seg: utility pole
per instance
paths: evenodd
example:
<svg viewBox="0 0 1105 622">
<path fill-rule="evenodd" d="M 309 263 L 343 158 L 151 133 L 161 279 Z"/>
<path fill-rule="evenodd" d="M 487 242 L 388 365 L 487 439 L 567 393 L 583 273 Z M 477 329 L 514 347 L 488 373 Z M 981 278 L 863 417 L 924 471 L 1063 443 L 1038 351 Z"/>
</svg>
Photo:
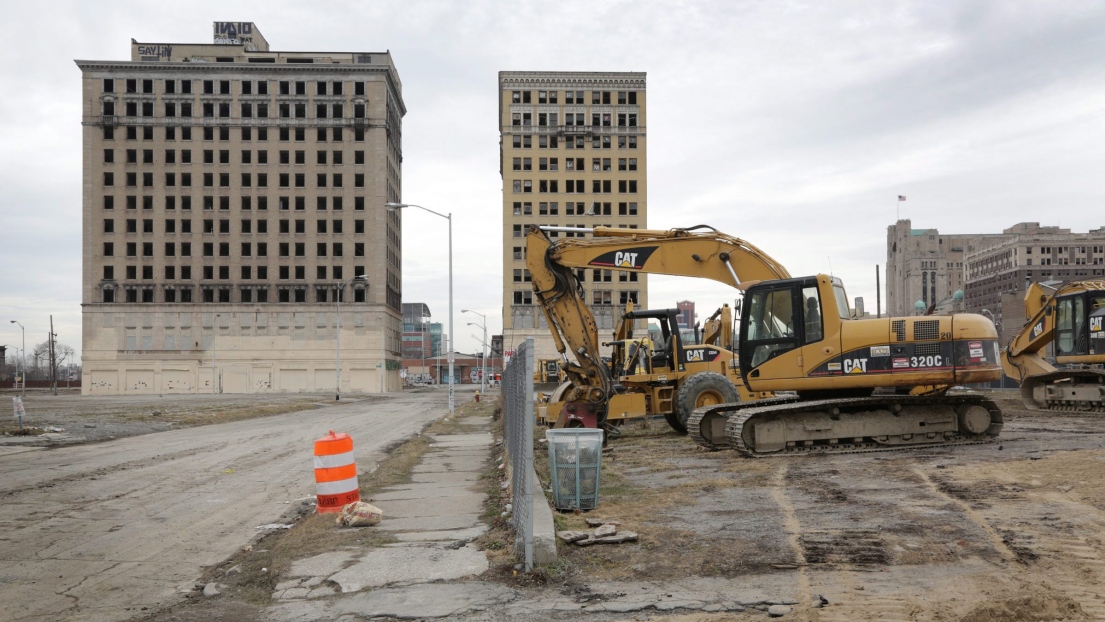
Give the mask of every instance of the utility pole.
<svg viewBox="0 0 1105 622">
<path fill-rule="evenodd" d="M 57 387 L 55 351 L 55 344 L 56 334 L 54 333 L 52 315 L 51 313 L 50 318 L 49 351 L 49 357 L 51 369 L 51 377 L 53 394 L 57 396 Z"/>
<path fill-rule="evenodd" d="M 876 263 L 875 270 L 876 276 L 877 314 L 877 318 L 881 318 L 881 294 L 880 271 L 880 266 Z"/>
</svg>

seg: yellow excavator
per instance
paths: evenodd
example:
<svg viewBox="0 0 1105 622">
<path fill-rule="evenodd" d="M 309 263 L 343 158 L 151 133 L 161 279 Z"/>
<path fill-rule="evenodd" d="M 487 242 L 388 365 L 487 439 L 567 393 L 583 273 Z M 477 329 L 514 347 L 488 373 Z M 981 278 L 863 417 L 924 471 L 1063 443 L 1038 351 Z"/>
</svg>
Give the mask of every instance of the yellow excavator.
<svg viewBox="0 0 1105 622">
<path fill-rule="evenodd" d="M 997 335 L 991 320 L 975 314 L 929 317 L 853 319 L 841 280 L 825 275 L 792 278 L 784 267 L 754 245 L 706 226 L 666 230 L 636 230 L 605 227 L 579 228 L 531 226 L 527 233 L 527 260 L 537 301 L 545 316 L 558 351 L 575 357 L 563 366 L 570 386 L 559 394 L 563 401 L 558 424 L 605 428 L 630 410 L 641 411 L 643 396 L 616 383 L 610 368 L 600 359 L 597 325 L 585 303 L 574 270 L 587 267 L 706 278 L 731 285 L 744 292 L 737 355 L 743 392 L 789 391 L 794 395 L 745 402 L 705 405 L 688 414 L 685 424 L 695 441 L 709 447 L 729 446 L 745 455 L 760 456 L 818 452 L 862 451 L 985 442 L 999 435 L 1004 420 L 995 402 L 974 394 L 947 395 L 952 385 L 992 381 L 1000 378 Z M 567 230 L 592 234 L 592 238 L 568 237 L 553 243 L 545 230 Z M 872 394 L 877 387 L 909 391 L 924 386 L 924 395 Z M 681 361 L 674 360 L 672 370 L 678 370 Z"/>
<path fill-rule="evenodd" d="M 1031 410 L 1105 412 L 1105 371 L 1101 367 L 1105 362 L 1105 280 L 1072 282 L 1060 286 L 1048 295 L 1040 283 L 1031 283 L 1025 296 L 1027 323 L 1002 352 L 1001 361 L 1006 374 L 1019 381 L 1023 405 Z M 1046 346 L 1054 341 L 1055 362 L 1065 368 L 1059 369 L 1040 356 Z"/>
</svg>

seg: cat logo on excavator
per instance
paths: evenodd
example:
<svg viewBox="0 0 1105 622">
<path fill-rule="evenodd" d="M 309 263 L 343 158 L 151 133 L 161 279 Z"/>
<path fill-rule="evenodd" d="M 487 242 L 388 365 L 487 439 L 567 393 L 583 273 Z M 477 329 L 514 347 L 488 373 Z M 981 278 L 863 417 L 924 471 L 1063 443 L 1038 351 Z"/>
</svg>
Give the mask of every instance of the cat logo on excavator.
<svg viewBox="0 0 1105 622">
<path fill-rule="evenodd" d="M 647 247 L 638 247 L 606 252 L 591 260 L 587 265 L 600 266 L 604 266 L 639 270 L 643 268 L 645 263 L 657 248 L 656 246 L 651 246 Z"/>
</svg>

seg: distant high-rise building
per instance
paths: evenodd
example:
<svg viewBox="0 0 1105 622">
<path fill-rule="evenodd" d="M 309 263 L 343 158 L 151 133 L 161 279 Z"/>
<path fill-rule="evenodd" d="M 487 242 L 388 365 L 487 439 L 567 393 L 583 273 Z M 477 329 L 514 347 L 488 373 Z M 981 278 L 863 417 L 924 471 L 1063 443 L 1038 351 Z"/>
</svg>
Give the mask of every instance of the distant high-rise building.
<svg viewBox="0 0 1105 622">
<path fill-rule="evenodd" d="M 996 236 L 985 234 L 942 234 L 936 229 L 913 229 L 910 220 L 904 218 L 887 228 L 887 261 L 884 274 L 886 291 L 885 313 L 894 316 L 914 315 L 917 311 L 917 301 L 922 302 L 924 308 L 953 297 L 955 292 L 964 288 L 963 256 L 983 240 Z"/>
<path fill-rule="evenodd" d="M 677 316 L 677 322 L 680 328 L 693 328 L 695 324 L 695 320 L 696 314 L 694 301 L 677 301 L 676 306 L 679 312 Z"/>
<path fill-rule="evenodd" d="M 378 391 L 399 388 L 397 356 L 401 353 L 401 217 L 384 206 L 401 198 L 401 125 L 405 110 L 399 76 L 388 52 L 275 52 L 251 22 L 215 22 L 212 43 L 132 43 L 130 60 L 75 61 L 82 72 L 83 158 L 83 353 L 85 394 L 331 391 L 335 389 L 337 313 L 341 301 L 341 391 Z"/>
<path fill-rule="evenodd" d="M 501 172 L 503 183 L 503 319 L 505 347 L 509 353 L 530 335 L 534 337 L 537 357 L 552 358 L 556 352 L 542 312 L 535 304 L 529 273 L 525 266 L 525 234 L 532 224 L 587 228 L 599 225 L 624 228 L 645 228 L 647 211 L 646 73 L 628 72 L 512 72 L 499 73 Z M 639 307 L 648 307 L 646 276 L 609 269 L 580 270 L 576 273 L 600 330 L 612 330 L 627 302 L 632 301 Z M 550 237 L 570 236 L 589 237 L 589 234 L 551 232 Z"/>
<path fill-rule="evenodd" d="M 1055 226 L 1041 226 L 1036 222 L 1023 222 L 1004 230 L 1002 236 L 995 236 L 966 254 L 964 259 L 965 287 L 965 310 L 975 312 L 988 311 L 1000 325 L 1003 345 L 1018 332 L 1027 320 L 1023 301 L 1027 283 L 1036 282 L 1058 285 L 1078 280 L 1099 279 L 1105 274 L 1105 226 L 1082 234 Z"/>
<path fill-rule="evenodd" d="M 425 303 L 403 303 L 402 307 L 403 311 L 402 359 L 415 359 L 426 358 L 434 356 L 429 328 L 431 315 L 429 308 Z"/>
<path fill-rule="evenodd" d="M 912 315 L 919 312 L 917 301 L 921 301 L 925 307 L 951 300 L 957 291 L 963 291 L 962 311 L 985 314 L 998 324 L 1002 344 L 1006 342 L 1022 328 L 1026 320 L 1023 299 L 1027 284 L 1031 282 L 1058 284 L 1085 279 L 1100 278 L 1105 274 L 1105 226 L 1082 234 L 1054 226 L 1043 226 L 1035 222 L 1024 222 L 1005 229 L 999 234 L 970 234 L 942 235 L 935 229 L 912 229 L 910 220 L 901 220 L 888 229 L 886 279 L 888 313 L 892 315 Z M 949 309 L 960 308 L 956 305 L 942 305 Z"/>
<path fill-rule="evenodd" d="M 444 348 L 443 327 L 442 322 L 429 323 L 430 331 L 431 347 L 433 356 L 442 356 L 445 352 Z"/>
</svg>

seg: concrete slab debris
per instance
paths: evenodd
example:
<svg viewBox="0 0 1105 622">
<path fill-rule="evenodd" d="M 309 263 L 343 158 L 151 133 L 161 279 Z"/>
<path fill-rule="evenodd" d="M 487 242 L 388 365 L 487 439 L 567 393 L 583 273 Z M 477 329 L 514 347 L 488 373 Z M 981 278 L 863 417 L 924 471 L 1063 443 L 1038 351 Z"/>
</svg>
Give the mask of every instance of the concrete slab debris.
<svg viewBox="0 0 1105 622">
<path fill-rule="evenodd" d="M 618 527 L 613 524 L 603 524 L 594 529 L 594 538 L 602 538 L 612 536 L 618 533 Z"/>
<path fill-rule="evenodd" d="M 639 535 L 635 532 L 625 531 L 615 535 L 600 537 L 593 536 L 586 539 L 575 542 L 576 546 L 589 546 L 597 544 L 616 544 L 633 541 L 637 541 Z"/>
</svg>

